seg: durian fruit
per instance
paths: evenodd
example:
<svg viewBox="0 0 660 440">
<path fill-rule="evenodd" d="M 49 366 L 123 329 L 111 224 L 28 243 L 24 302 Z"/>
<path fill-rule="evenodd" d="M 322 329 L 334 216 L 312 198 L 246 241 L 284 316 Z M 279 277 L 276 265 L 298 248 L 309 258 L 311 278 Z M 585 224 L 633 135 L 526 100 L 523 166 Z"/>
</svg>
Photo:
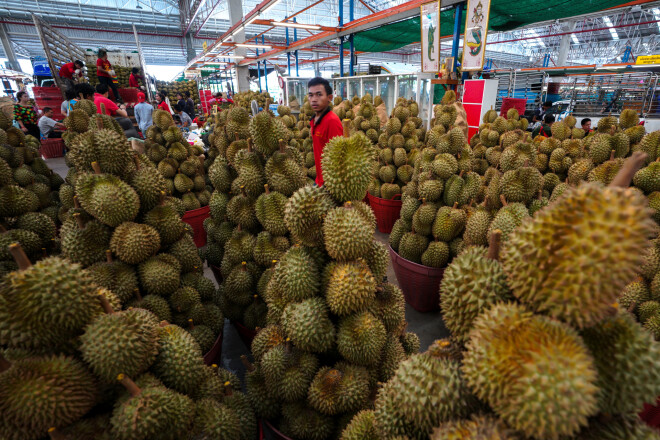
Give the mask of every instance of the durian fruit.
<svg viewBox="0 0 660 440">
<path fill-rule="evenodd" d="M 478 398 L 486 401 L 509 426 L 533 438 L 557 438 L 576 434 L 583 427 L 587 425 L 587 418 L 598 413 L 598 377 L 592 356 L 575 330 L 564 323 L 526 311 L 520 304 L 495 304 L 479 315 L 469 336 L 462 368 L 467 382 Z M 546 409 L 539 413 L 538 408 Z"/>
<path fill-rule="evenodd" d="M 375 403 L 375 426 L 381 438 L 405 438 L 428 438 L 434 427 L 441 423 L 466 417 L 476 408 L 477 402 L 470 392 L 460 370 L 460 363 L 444 354 L 448 341 L 441 340 L 433 343 L 427 352 L 414 355 L 401 363 L 392 379 L 382 386 Z"/>
<path fill-rule="evenodd" d="M 274 235 L 285 235 L 287 231 L 284 221 L 286 204 L 288 200 L 286 196 L 276 191 L 271 191 L 266 183 L 264 192 L 257 200 L 255 206 L 255 213 L 259 221 L 265 230 Z"/>
<path fill-rule="evenodd" d="M 508 427 L 502 421 L 491 415 L 475 415 L 470 419 L 456 420 L 443 423 L 433 431 L 429 440 L 475 440 L 479 439 L 500 440 L 516 440 L 522 437 L 519 434 Z"/>
<path fill-rule="evenodd" d="M 491 235 L 490 246 L 488 250 L 478 247 L 469 248 L 459 256 L 455 258 L 445 271 L 440 287 L 440 304 L 443 315 L 443 321 L 456 340 L 460 342 L 467 341 L 469 333 L 473 326 L 474 321 L 480 313 L 499 302 L 504 302 L 514 299 L 507 284 L 506 276 L 501 265 L 498 261 L 501 234 L 499 230 Z"/>
<path fill-rule="evenodd" d="M 297 303 L 292 303 L 286 306 L 282 319 L 286 333 L 297 348 L 316 353 L 322 353 L 329 350 L 334 346 L 335 332 L 334 326 L 330 320 L 328 313 L 327 307 L 321 298 L 313 298 Z"/>
<path fill-rule="evenodd" d="M 157 332 L 159 339 L 158 353 L 151 370 L 166 386 L 184 394 L 192 395 L 198 388 L 204 377 L 204 365 L 200 347 L 191 334 L 185 330 L 175 325 L 166 325 L 158 328 Z"/>
<path fill-rule="evenodd" d="M 70 357 L 59 355 L 32 357 L 10 362 L 2 358 L 2 367 L 0 371 L 0 435 L 6 438 L 37 439 L 47 437 L 52 428 L 63 428 L 76 421 L 88 412 L 95 404 L 97 399 L 95 379 L 82 362 Z"/>
<path fill-rule="evenodd" d="M 379 440 L 380 438 L 376 429 L 375 422 L 375 415 L 373 410 L 363 410 L 356 414 L 356 415 L 341 433 L 340 440 Z"/>
<path fill-rule="evenodd" d="M 144 261 L 157 252 L 160 247 L 160 237 L 158 233 L 155 229 L 148 225 L 131 222 L 124 222 L 114 229 L 110 243 L 110 248 L 114 254 L 122 261 L 129 264 L 138 264 Z"/>
<path fill-rule="evenodd" d="M 380 359 L 381 352 L 385 344 L 387 336 L 383 323 L 370 312 L 363 312 L 344 317 L 340 320 L 337 332 L 337 349 L 342 356 L 348 361 L 359 365 L 370 366 L 376 364 Z"/>
<path fill-rule="evenodd" d="M 369 374 L 366 368 L 339 362 L 332 367 L 322 367 L 316 374 L 309 387 L 308 400 L 311 406 L 321 413 L 331 415 L 355 411 L 363 407 L 369 396 Z"/>
<path fill-rule="evenodd" d="M 271 348 L 263 357 L 260 363 L 260 368 L 268 395 L 284 402 L 294 402 L 303 399 L 307 396 L 307 391 L 318 367 L 318 359 L 312 354 L 303 352 L 293 348 L 291 342 Z"/>
<path fill-rule="evenodd" d="M 150 312 L 138 308 L 130 310 L 115 312 L 109 307 L 104 314 L 100 315 L 87 327 L 85 332 L 81 337 L 81 350 L 83 358 L 95 374 L 107 382 L 111 382 L 123 371 L 129 372 L 136 377 L 147 370 L 156 358 L 158 348 L 157 317 Z"/>
<path fill-rule="evenodd" d="M 303 244 L 309 246 L 317 246 L 323 242 L 322 227 L 325 217 L 335 206 L 329 193 L 322 187 L 316 187 L 306 186 L 295 192 L 289 200 L 285 208 L 285 215 L 284 220 L 293 237 L 298 240 Z"/>
<path fill-rule="evenodd" d="M 374 235 L 375 230 L 374 225 L 369 223 L 365 217 L 358 210 L 353 208 L 353 204 L 347 201 L 343 207 L 336 208 L 329 212 L 325 218 L 323 225 L 323 233 L 326 250 L 331 258 L 341 261 L 353 260 L 365 257 L 369 251 Z"/>
<path fill-rule="evenodd" d="M 342 203 L 349 201 L 361 200 L 365 197 L 370 180 L 370 172 L 376 152 L 370 140 L 363 135 L 357 134 L 349 138 L 337 137 L 332 139 L 324 149 L 321 162 L 323 171 L 324 187 L 337 202 Z"/>
<path fill-rule="evenodd" d="M 645 202 L 638 192 L 613 186 L 605 188 L 594 184 L 584 184 L 575 189 L 571 189 L 548 207 L 537 213 L 534 221 L 525 223 L 511 234 L 502 256 L 503 267 L 509 278 L 509 284 L 516 296 L 533 310 L 558 318 L 579 328 L 590 326 L 607 316 L 613 303 L 624 286 L 632 281 L 648 247 L 647 239 L 655 227 Z M 615 182 L 625 182 L 625 176 L 640 158 L 637 154 L 628 161 L 628 167 L 615 178 Z M 551 277 L 539 276 L 539 270 L 544 274 L 554 273 Z M 595 265 L 590 262 L 598 260 L 599 264 Z M 594 218 L 603 219 L 595 223 Z M 603 240 L 595 237 L 608 237 Z M 578 255 L 575 249 L 582 250 Z"/>
<path fill-rule="evenodd" d="M 127 376 L 123 374 L 119 374 L 116 379 L 121 382 L 130 395 L 119 401 L 113 411 L 111 421 L 113 437 L 117 439 L 128 440 L 143 440 L 159 438 L 179 438 L 187 434 L 190 428 L 194 413 L 194 405 L 192 400 L 188 397 L 172 390 L 161 386 L 148 386 L 141 388 Z"/>
<path fill-rule="evenodd" d="M 329 416 L 321 414 L 305 404 L 304 402 L 290 403 L 284 404 L 282 408 L 282 422 L 280 428 L 283 434 L 301 440 L 322 440 L 326 439 L 331 435 L 335 428 L 333 418 Z"/>
<path fill-rule="evenodd" d="M 375 299 L 376 282 L 371 272 L 366 264 L 362 261 L 338 263 L 328 265 L 327 269 L 327 275 L 326 300 L 332 313 L 341 316 L 365 310 L 368 308 Z"/>
<path fill-rule="evenodd" d="M 619 124 L 622 130 L 626 130 L 627 129 L 639 125 L 639 116 L 636 110 L 630 109 L 624 109 L 621 113 L 619 117 Z"/>
<path fill-rule="evenodd" d="M 590 420 L 589 427 L 581 431 L 575 438 L 579 440 L 613 440 L 617 439 L 624 440 L 644 439 L 651 440 L 658 440 L 660 436 L 655 429 L 645 423 L 636 415 L 622 415 L 624 416 L 594 418 Z"/>
<path fill-rule="evenodd" d="M 76 186 L 76 194 L 81 205 L 84 210 L 106 225 L 117 228 L 121 223 L 132 221 L 137 215 L 140 205 L 140 199 L 135 191 L 127 184 L 117 177 L 109 174 L 104 175 L 98 174 L 84 174 L 77 179 Z"/>
</svg>

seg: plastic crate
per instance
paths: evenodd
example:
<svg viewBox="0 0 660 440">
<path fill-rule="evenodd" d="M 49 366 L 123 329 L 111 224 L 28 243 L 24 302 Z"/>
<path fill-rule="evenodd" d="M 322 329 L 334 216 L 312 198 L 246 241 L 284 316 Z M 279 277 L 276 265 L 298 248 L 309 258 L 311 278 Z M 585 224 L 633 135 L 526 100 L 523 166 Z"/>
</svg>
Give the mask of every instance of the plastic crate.
<svg viewBox="0 0 660 440">
<path fill-rule="evenodd" d="M 258 331 L 249 329 L 239 322 L 235 321 L 231 321 L 231 323 L 236 329 L 241 339 L 249 350 L 251 348 L 251 344 Z"/>
<path fill-rule="evenodd" d="M 207 365 L 212 365 L 214 364 L 221 365 L 221 361 L 223 338 L 223 332 L 221 331 L 212 347 L 209 352 L 204 355 L 204 363 Z"/>
<path fill-rule="evenodd" d="M 294 440 L 289 437 L 283 434 L 268 421 L 266 419 L 264 422 L 273 435 L 273 438 L 280 440 Z"/>
<path fill-rule="evenodd" d="M 193 239 L 197 247 L 203 247 L 206 243 L 206 232 L 203 227 L 203 223 L 210 215 L 210 208 L 208 205 L 198 209 L 187 211 L 183 216 L 182 220 L 187 223 L 193 228 L 194 234 Z"/>
<path fill-rule="evenodd" d="M 62 94 L 61 90 L 57 87 L 32 87 L 32 91 L 35 97 L 36 98 L 45 97 L 43 98 L 50 97 L 57 97 L 62 99 Z"/>
<path fill-rule="evenodd" d="M 53 139 L 49 139 L 41 141 L 40 152 L 41 156 L 45 159 L 55 158 L 64 156 L 64 150 L 65 144 L 62 138 L 58 139 L 57 138 Z"/>
<path fill-rule="evenodd" d="M 367 195 L 369 202 L 369 204 L 374 212 L 377 222 L 378 230 L 382 233 L 390 233 L 394 224 L 399 217 L 402 204 L 400 199 L 401 195 L 396 195 L 394 200 L 389 200 L 377 197 L 375 197 L 368 193 Z"/>
<path fill-rule="evenodd" d="M 521 117 L 525 114 L 526 108 L 527 99 L 514 98 L 504 97 L 502 103 L 501 111 L 500 112 L 500 116 L 506 116 L 509 109 L 514 108 L 516 109 Z"/>
<path fill-rule="evenodd" d="M 418 264 L 403 258 L 388 245 L 393 268 L 395 273 L 400 287 L 404 295 L 406 302 L 419 312 L 433 312 L 439 310 L 439 287 L 443 277 L 444 269 L 433 268 Z"/>
</svg>

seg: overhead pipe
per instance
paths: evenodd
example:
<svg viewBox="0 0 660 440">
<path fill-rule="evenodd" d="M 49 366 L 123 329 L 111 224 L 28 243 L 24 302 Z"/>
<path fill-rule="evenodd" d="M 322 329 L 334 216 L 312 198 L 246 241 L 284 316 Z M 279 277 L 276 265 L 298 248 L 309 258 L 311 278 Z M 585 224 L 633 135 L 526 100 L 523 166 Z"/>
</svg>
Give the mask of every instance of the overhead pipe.
<svg viewBox="0 0 660 440">
<path fill-rule="evenodd" d="M 344 46 L 343 37 L 340 37 L 339 57 L 340 61 L 340 77 L 344 77 Z M 339 27 L 342 28 L 343 26 L 343 0 L 338 0 L 339 20 Z"/>
<path fill-rule="evenodd" d="M 296 77 L 299 77 L 299 55 L 298 50 L 295 50 L 294 54 L 295 58 L 296 72 Z M 298 41 L 297 40 L 297 29 L 295 28 L 293 29 L 294 37 L 294 42 Z M 296 18 L 293 18 L 293 21 L 296 22 Z"/>
<path fill-rule="evenodd" d="M 354 33 L 349 36 L 350 51 L 349 74 L 349 76 L 354 76 L 354 62 L 355 54 L 353 36 L 354 38 Z M 349 22 L 354 21 L 354 0 L 349 0 Z"/>
</svg>

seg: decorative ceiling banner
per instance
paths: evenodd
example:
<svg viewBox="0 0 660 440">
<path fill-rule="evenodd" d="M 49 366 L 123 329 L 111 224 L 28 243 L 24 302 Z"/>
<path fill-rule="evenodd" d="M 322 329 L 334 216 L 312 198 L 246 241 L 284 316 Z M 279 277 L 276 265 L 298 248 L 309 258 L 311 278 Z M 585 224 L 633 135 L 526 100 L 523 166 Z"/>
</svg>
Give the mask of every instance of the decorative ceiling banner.
<svg viewBox="0 0 660 440">
<path fill-rule="evenodd" d="M 482 71 L 484 65 L 487 34 L 491 0 L 468 0 L 466 21 L 464 37 L 462 67 L 462 71 Z"/>
<path fill-rule="evenodd" d="M 431 2 L 425 3 L 420 6 L 420 24 L 422 52 L 422 72 L 434 73 L 440 71 L 440 20 L 441 0 L 436 0 Z"/>
</svg>

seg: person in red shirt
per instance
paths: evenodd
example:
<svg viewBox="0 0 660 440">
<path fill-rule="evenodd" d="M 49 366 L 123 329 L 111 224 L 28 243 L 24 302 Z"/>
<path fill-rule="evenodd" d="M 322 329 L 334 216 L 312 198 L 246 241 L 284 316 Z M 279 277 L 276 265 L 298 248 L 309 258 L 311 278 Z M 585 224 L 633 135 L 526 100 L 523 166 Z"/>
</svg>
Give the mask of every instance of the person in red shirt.
<svg viewBox="0 0 660 440">
<path fill-rule="evenodd" d="M 132 68 L 131 75 L 130 73 L 129 80 L 129 87 L 134 88 L 140 88 L 138 79 L 139 80 L 143 79 L 143 78 L 139 73 L 139 69 L 137 68 Z"/>
<path fill-rule="evenodd" d="M 111 64 L 108 60 L 107 50 L 99 49 L 97 63 L 96 61 L 97 69 L 97 75 L 99 83 L 107 85 L 110 90 L 111 88 L 116 102 L 121 103 L 122 101 L 118 91 L 117 85 L 115 82 L 116 76 Z"/>
<path fill-rule="evenodd" d="M 166 101 L 165 100 L 165 95 L 160 92 L 156 92 L 156 100 L 158 104 L 158 108 L 162 110 L 164 110 L 171 113 L 170 109 Z"/>
<path fill-rule="evenodd" d="M 343 135 L 343 128 L 342 123 L 338 116 L 330 109 L 330 103 L 333 101 L 332 88 L 327 80 L 320 77 L 312 78 L 308 83 L 308 97 L 310 104 L 316 115 L 310 122 L 313 145 L 313 149 L 316 172 L 316 184 L 321 187 L 324 183 L 321 162 L 322 152 L 326 145 L 332 138 Z"/>
<path fill-rule="evenodd" d="M 82 61 L 76 59 L 76 61 L 64 64 L 59 71 L 59 76 L 64 82 L 66 86 L 67 90 L 73 91 L 73 89 L 75 86 L 74 75 L 79 78 L 83 76 L 82 71 L 84 65 Z"/>
<path fill-rule="evenodd" d="M 112 116 L 127 117 L 127 113 L 125 109 L 119 107 L 112 101 L 108 98 L 109 92 L 109 87 L 105 84 L 98 84 L 96 87 L 96 92 L 94 95 L 94 102 L 97 108 L 98 113 L 104 113 L 101 107 L 102 103 L 105 108 L 105 115 Z"/>
</svg>

